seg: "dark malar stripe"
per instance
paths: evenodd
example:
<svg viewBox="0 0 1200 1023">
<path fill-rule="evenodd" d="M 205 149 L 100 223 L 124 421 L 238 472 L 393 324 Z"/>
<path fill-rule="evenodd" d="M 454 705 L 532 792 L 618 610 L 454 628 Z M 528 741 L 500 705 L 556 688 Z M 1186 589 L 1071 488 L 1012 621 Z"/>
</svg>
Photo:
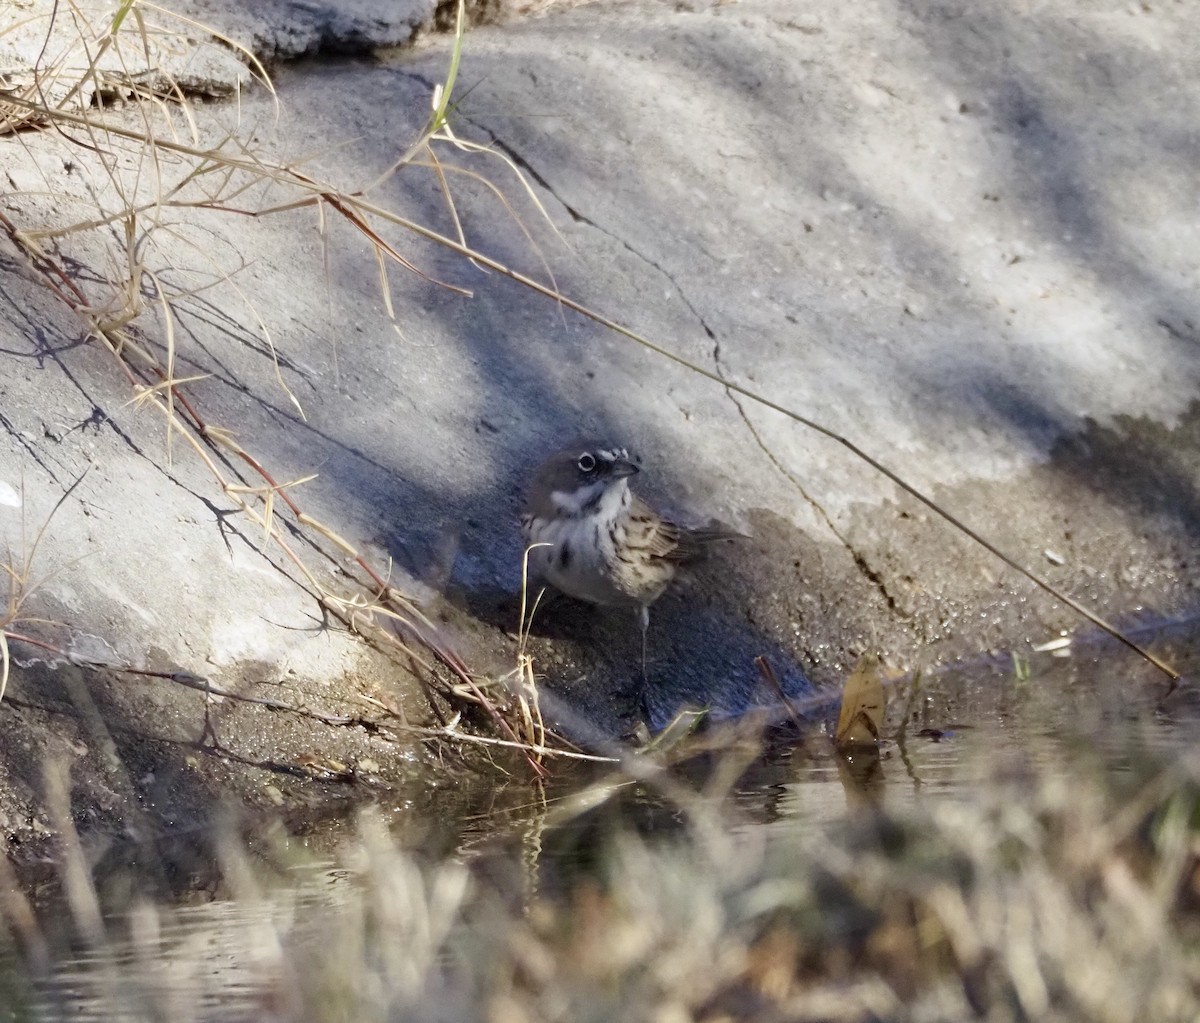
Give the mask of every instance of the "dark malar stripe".
<svg viewBox="0 0 1200 1023">
<path fill-rule="evenodd" d="M 603 489 L 596 492 L 580 509 L 580 515 L 589 515 L 596 511 L 605 493 Z"/>
</svg>

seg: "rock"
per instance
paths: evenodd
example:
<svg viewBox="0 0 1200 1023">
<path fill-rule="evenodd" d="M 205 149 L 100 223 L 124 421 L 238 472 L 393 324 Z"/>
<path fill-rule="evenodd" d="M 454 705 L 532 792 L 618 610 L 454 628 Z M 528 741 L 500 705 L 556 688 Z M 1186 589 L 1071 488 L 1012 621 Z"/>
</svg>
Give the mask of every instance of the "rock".
<svg viewBox="0 0 1200 1023">
<path fill-rule="evenodd" d="M 569 436 L 602 435 L 642 450 L 646 496 L 698 519 L 719 518 L 752 535 L 656 603 L 649 645 L 650 702 L 659 723 L 693 701 L 733 714 L 761 700 L 753 658 L 767 656 L 789 688 L 839 681 L 867 642 L 904 664 L 995 648 L 1079 622 L 839 443 L 723 384 L 743 386 L 857 445 L 1024 563 L 1050 549 L 1064 560 L 1055 583 L 1085 590 L 1108 615 L 1142 605 L 1168 615 L 1195 606 L 1185 564 L 1195 548 L 1200 435 L 1196 388 L 1194 161 L 1182 144 L 1199 120 L 1184 13 L 1157 8 L 1126 28 L 1053 0 L 1037 16 L 951 4 L 916 13 L 884 1 L 831 9 L 801 27 L 785 0 L 734 3 L 569 6 L 468 34 L 450 118 L 455 136 L 488 152 L 439 147 L 456 217 L 428 166 L 388 172 L 420 135 L 452 47 L 444 36 L 370 63 L 333 55 L 391 46 L 431 23 L 433 5 L 187 6 L 263 58 L 318 53 L 321 59 L 276 65 L 271 96 L 235 52 L 193 28 L 128 71 L 161 92 L 166 74 L 215 100 L 181 111 L 156 104 L 157 163 L 128 140 L 146 128 L 129 83 L 63 78 L 53 95 L 90 88 L 121 137 L 72 130 L 3 137 L 0 263 L 0 530 L 30 591 L 20 614 L 59 624 L 9 623 L 54 649 L 11 641 L 15 668 L 0 713 L 38 741 L 0 757 L 0 811 L 27 820 L 50 737 L 101 752 L 104 729 L 128 765 L 127 777 L 85 757 L 77 776 L 107 813 L 152 795 L 157 814 L 192 819 L 223 794 L 253 796 L 305 750 L 412 778 L 426 767 L 355 721 L 426 712 L 419 685 L 433 671 L 355 637 L 376 587 L 351 552 L 419 604 L 402 638 L 494 680 L 516 668 L 517 508 L 528 469 Z M 541 609 L 526 650 L 544 681 L 543 711 L 574 734 L 611 739 L 628 724 L 620 693 L 640 676 L 640 635 L 632 617 L 564 602 Z M 341 212 L 362 201 L 455 236 L 497 261 L 627 325 L 718 380 L 695 372 L 369 211 L 370 227 L 422 273 L 389 266 L 390 317 L 369 237 Z M 169 433 L 140 349 L 171 370 L 208 433 L 183 408 Z M 87 329 L 86 319 L 126 333 L 129 373 Z M 103 641 L 105 667 L 58 663 L 84 637 Z M 241 165 L 227 175 L 195 155 L 217 146 Z M 274 169 L 270 185 L 248 187 L 254 161 Z M 342 600 L 340 619 L 317 601 L 319 592 Z M 266 539 L 267 495 L 279 540 Z"/>
</svg>

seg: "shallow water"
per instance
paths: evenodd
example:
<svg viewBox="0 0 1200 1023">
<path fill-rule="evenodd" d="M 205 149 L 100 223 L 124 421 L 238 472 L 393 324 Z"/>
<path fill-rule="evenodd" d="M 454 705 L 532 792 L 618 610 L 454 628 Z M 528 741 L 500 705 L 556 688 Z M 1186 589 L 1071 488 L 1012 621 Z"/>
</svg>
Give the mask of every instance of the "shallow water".
<svg viewBox="0 0 1200 1023">
<path fill-rule="evenodd" d="M 589 870 L 597 833 L 623 826 L 649 837 L 685 833 L 676 787 L 702 792 L 706 805 L 722 805 L 727 833 L 766 842 L 790 840 L 797 828 L 818 829 L 874 802 L 898 809 L 929 800 L 969 801 L 996 776 L 1070 775 L 1084 766 L 1121 773 L 1140 760 L 1181 754 L 1193 747 L 1200 717 L 1200 697 L 1189 683 L 1170 693 L 1166 678 L 1118 643 L 1073 643 L 1066 656 L 1030 653 L 1021 663 L 995 656 L 927 673 L 914 693 L 911 678 L 890 686 L 887 739 L 878 759 L 858 757 L 849 763 L 832 750 L 819 719 L 836 708 L 809 708 L 816 722 L 804 743 L 776 739 L 734 771 L 729 764 L 747 748 L 697 757 L 670 772 L 671 785 L 630 781 L 609 768 L 565 768 L 542 791 L 522 782 L 491 786 L 485 797 L 448 798 L 414 857 L 428 871 L 447 863 L 506 878 L 518 906 L 534 892 L 560 889 Z M 359 895 L 361 875 L 343 846 L 354 830 L 347 824 L 303 838 L 276 837 L 271 852 L 272 870 L 255 873 L 254 854 L 225 861 L 218 895 L 192 890 L 189 904 L 158 908 L 143 902 L 107 915 L 105 938 L 89 947 L 72 934 L 69 905 L 60 897 L 38 903 L 52 956 L 44 975 L 35 979 L 13 953 L 0 962 L 0 1005 L 24 1006 L 26 1015 L 0 1012 L 0 1019 L 230 1021 L 286 1018 L 294 992 L 281 982 L 296 946 L 328 942 L 327 922 Z M 1200 632 L 1190 623 L 1138 635 L 1188 675 L 1197 666 Z M 579 807 L 581 791 L 593 794 L 599 808 Z M 427 895 L 436 885 L 424 875 L 413 883 Z"/>
</svg>

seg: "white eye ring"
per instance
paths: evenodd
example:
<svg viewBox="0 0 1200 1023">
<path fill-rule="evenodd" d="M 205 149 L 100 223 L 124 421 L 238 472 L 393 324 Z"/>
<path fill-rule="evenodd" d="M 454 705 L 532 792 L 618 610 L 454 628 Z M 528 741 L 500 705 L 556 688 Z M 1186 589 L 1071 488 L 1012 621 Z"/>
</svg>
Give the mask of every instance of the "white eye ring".
<svg viewBox="0 0 1200 1023">
<path fill-rule="evenodd" d="M 592 454 L 585 452 L 579 458 L 577 462 L 577 466 L 580 471 L 586 473 L 590 473 L 596 469 L 596 459 Z"/>
</svg>

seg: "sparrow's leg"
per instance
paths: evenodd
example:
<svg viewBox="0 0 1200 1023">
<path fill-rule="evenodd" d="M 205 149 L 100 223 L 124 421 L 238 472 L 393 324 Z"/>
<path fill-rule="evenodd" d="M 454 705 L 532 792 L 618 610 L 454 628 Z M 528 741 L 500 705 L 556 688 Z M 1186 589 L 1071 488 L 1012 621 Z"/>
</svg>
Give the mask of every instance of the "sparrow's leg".
<svg viewBox="0 0 1200 1023">
<path fill-rule="evenodd" d="M 641 605 L 639 609 L 639 621 L 642 637 L 641 675 L 643 688 L 645 687 L 647 676 L 646 672 L 647 658 L 647 638 L 649 622 L 649 611 L 647 605 Z"/>
<path fill-rule="evenodd" d="M 649 622 L 649 611 L 647 605 L 641 605 L 639 611 L 639 621 L 642 637 L 641 676 L 638 691 L 637 707 L 638 713 L 642 715 L 648 727 L 651 723 L 651 713 L 647 697 L 648 684 L 647 673 L 647 641 Z"/>
</svg>

